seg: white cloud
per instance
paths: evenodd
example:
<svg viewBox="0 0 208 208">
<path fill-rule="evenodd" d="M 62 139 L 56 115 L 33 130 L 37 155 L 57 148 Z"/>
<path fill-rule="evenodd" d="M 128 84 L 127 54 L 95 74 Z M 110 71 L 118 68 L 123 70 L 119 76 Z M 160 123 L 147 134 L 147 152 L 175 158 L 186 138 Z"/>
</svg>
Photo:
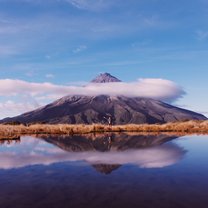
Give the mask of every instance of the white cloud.
<svg viewBox="0 0 208 208">
<path fill-rule="evenodd" d="M 3 118 L 7 117 L 11 117 L 15 115 L 18 115 L 25 112 L 33 110 L 38 107 L 35 103 L 27 102 L 20 103 L 18 102 L 14 102 L 13 100 L 10 100 L 0 103 L 0 116 Z"/>
<path fill-rule="evenodd" d="M 0 96 L 4 101 L 0 103 L 0 118 L 15 116 L 35 109 L 40 106 L 44 105 L 55 100 L 67 95 L 81 95 L 94 96 L 103 94 L 112 96 L 121 95 L 129 97 L 146 97 L 164 101 L 167 102 L 172 102 L 184 95 L 183 89 L 172 81 L 161 79 L 139 79 L 138 81 L 129 83 L 121 82 L 115 83 L 93 84 L 91 83 L 80 86 L 74 85 L 56 85 L 48 82 L 42 83 L 37 83 L 27 82 L 22 80 L 2 79 L 0 81 Z"/>
<path fill-rule="evenodd" d="M 112 6 L 112 1 L 106 0 L 65 0 L 74 6 L 75 7 L 79 9 L 85 10 L 98 11 L 108 8 L 111 4 Z"/>
<path fill-rule="evenodd" d="M 11 15 L 0 15 L 0 20 L 1 18 L 5 21 L 0 22 L 0 45 L 5 45 L 6 50 L 0 49 L 0 54 L 2 53 L 12 55 L 21 55 L 26 61 L 29 57 L 29 62 L 37 56 L 45 56 L 46 59 L 56 60 L 58 56 L 63 56 L 67 51 L 71 51 L 72 53 L 80 52 L 86 49 L 86 46 L 81 46 L 76 49 L 83 40 L 84 37 L 85 44 L 90 45 L 95 41 L 104 40 L 106 41 L 108 38 L 123 37 L 128 36 L 134 33 L 152 28 L 166 27 L 164 22 L 159 19 L 155 19 L 151 16 L 147 15 L 142 16 L 137 14 L 133 15 L 125 15 L 119 18 L 114 17 L 110 18 L 103 18 L 99 15 L 90 15 L 86 17 L 85 15 L 73 15 L 73 13 L 68 13 L 67 16 L 60 16 L 50 12 L 48 13 L 41 13 L 37 15 L 26 18 L 21 18 Z M 113 2 L 108 0 L 98 4 L 99 1 L 91 0 L 93 3 L 86 1 L 76 1 L 80 4 L 97 5 L 107 5 Z M 92 56 L 97 58 L 97 52 Z M 67 0 L 59 0 L 63 2 Z M 54 58 L 54 53 L 57 55 Z M 37 60 L 35 60 L 36 64 Z"/>
<path fill-rule="evenodd" d="M 76 53 L 74 54 L 79 53 L 87 49 L 87 46 L 83 45 L 81 45 L 72 51 L 74 52 L 72 53 Z"/>
<path fill-rule="evenodd" d="M 46 74 L 45 77 L 48 78 L 54 78 L 54 74 Z"/>
<path fill-rule="evenodd" d="M 197 34 L 197 39 L 201 41 L 206 40 L 208 39 L 208 31 L 205 31 L 199 30 L 195 33 Z"/>
<path fill-rule="evenodd" d="M 139 79 L 138 81 L 129 83 L 123 82 L 110 83 L 98 84 L 91 83 L 87 85 L 83 86 L 72 86 L 56 85 L 48 82 L 42 83 L 35 83 L 18 80 L 6 79 L 2 79 L 0 82 L 0 96 L 15 96 L 19 94 L 27 94 L 33 96 L 47 95 L 51 94 L 56 97 L 59 98 L 66 95 L 86 95 L 93 96 L 102 94 L 114 96 L 118 95 L 122 95 L 130 97 L 145 97 L 152 98 L 165 101 L 173 101 L 183 96 L 184 92 L 180 86 L 173 82 L 169 80 L 159 79 Z"/>
</svg>

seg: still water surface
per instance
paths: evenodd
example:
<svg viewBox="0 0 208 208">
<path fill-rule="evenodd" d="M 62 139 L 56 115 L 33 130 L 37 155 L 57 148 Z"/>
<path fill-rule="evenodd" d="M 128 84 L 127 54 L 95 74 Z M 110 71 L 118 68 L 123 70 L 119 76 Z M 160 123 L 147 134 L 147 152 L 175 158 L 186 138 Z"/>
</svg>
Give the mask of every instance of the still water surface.
<svg viewBox="0 0 208 208">
<path fill-rule="evenodd" d="M 125 135 L 127 134 L 113 135 L 104 135 L 64 137 L 43 137 L 39 138 L 31 137 L 22 137 L 18 140 L 10 142 L 8 141 L 1 141 L 0 150 L 0 208 L 29 208 L 78 207 L 93 207 L 100 208 L 104 207 L 108 208 L 113 207 L 141 207 L 148 208 L 152 207 L 167 208 L 193 207 L 208 208 L 208 136 L 186 136 L 182 137 L 162 135 L 155 136 L 151 135 L 147 136 L 141 135 Z"/>
</svg>

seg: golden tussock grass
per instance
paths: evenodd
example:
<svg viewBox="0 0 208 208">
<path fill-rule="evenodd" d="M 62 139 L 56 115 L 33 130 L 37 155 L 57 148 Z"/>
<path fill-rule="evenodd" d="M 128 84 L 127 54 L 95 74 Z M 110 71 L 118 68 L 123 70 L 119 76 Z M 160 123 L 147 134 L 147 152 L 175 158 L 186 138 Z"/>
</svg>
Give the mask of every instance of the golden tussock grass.
<svg viewBox="0 0 208 208">
<path fill-rule="evenodd" d="M 24 135 L 54 134 L 59 135 L 63 135 L 84 134 L 93 133 L 116 132 L 127 132 L 150 133 L 159 133 L 161 132 L 168 133 L 172 132 L 184 134 L 191 134 L 195 133 L 200 134 L 208 134 L 208 121 L 189 121 L 185 122 L 178 122 L 162 124 L 139 124 L 141 125 L 136 124 L 120 125 L 111 126 L 99 124 L 94 124 L 90 125 L 80 124 L 76 125 L 64 124 L 35 124 L 29 126 L 19 125 L 0 125 L 0 139 L 7 138 L 15 138 Z"/>
</svg>

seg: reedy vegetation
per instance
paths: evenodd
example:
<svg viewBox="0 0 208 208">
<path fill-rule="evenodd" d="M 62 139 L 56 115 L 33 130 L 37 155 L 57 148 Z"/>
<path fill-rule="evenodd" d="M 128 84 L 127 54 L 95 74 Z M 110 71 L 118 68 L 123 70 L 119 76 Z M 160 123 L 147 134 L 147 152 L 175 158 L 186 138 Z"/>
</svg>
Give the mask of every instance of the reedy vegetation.
<svg viewBox="0 0 208 208">
<path fill-rule="evenodd" d="M 62 135 L 85 134 L 92 133 L 115 132 L 123 132 L 154 133 L 158 133 L 163 132 L 169 133 L 171 132 L 189 134 L 195 133 L 202 134 L 208 134 L 208 121 L 189 121 L 185 122 L 178 122 L 162 124 L 143 124 L 139 125 L 135 124 L 123 125 L 107 126 L 109 125 L 95 124 L 89 125 L 81 124 L 77 125 L 63 124 L 34 124 L 29 126 L 19 125 L 0 125 L 0 139 L 9 138 L 15 138 L 24 135 L 53 134 Z"/>
</svg>

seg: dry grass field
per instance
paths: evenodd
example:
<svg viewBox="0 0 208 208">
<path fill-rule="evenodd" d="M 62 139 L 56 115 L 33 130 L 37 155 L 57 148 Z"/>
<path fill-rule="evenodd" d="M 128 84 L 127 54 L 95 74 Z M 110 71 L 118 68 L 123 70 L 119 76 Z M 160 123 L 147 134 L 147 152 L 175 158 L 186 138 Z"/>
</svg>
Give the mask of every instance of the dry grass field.
<svg viewBox="0 0 208 208">
<path fill-rule="evenodd" d="M 138 125 L 134 124 L 124 125 L 119 125 L 111 126 L 98 124 L 88 125 L 81 124 L 79 125 L 57 124 L 58 125 L 42 124 L 36 124 L 28 126 L 20 125 L 0 125 L 0 139 L 9 139 L 17 138 L 23 135 L 28 135 L 51 134 L 62 135 L 85 134 L 92 133 L 115 132 L 127 132 L 150 133 L 168 133 L 175 132 L 173 133 L 191 134 L 195 133 L 200 134 L 208 134 L 208 121 L 189 121 L 185 122 L 179 122 L 163 124 L 144 124 Z"/>
</svg>

